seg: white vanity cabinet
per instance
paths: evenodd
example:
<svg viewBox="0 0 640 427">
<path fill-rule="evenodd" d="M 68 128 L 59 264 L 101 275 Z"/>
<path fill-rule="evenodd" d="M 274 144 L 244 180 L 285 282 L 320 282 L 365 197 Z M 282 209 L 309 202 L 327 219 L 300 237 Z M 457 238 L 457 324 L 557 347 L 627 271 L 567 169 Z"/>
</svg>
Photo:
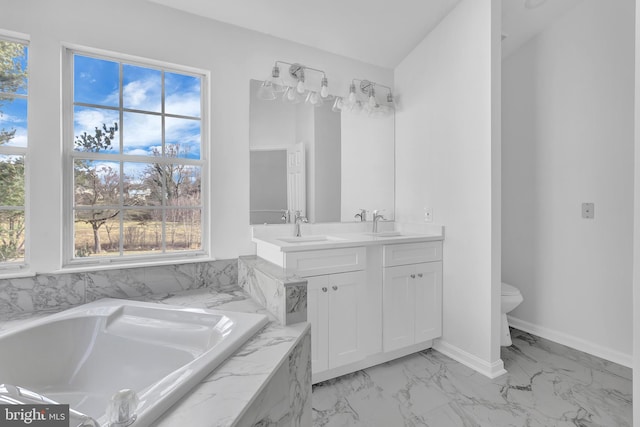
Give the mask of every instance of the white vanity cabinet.
<svg viewBox="0 0 640 427">
<path fill-rule="evenodd" d="M 258 256 L 282 268 L 287 275 L 294 275 L 307 281 L 307 321 L 311 323 L 312 355 L 312 382 L 316 383 L 405 356 L 431 347 L 433 340 L 442 334 L 442 249 L 443 231 L 441 227 L 432 234 L 413 234 L 409 225 L 405 229 L 382 232 L 375 234 L 363 230 L 357 233 L 331 234 L 325 226 L 318 226 L 316 233 L 296 238 L 277 237 L 277 231 L 266 230 L 264 236 L 255 237 Z"/>
<path fill-rule="evenodd" d="M 319 372 L 338 367 L 361 360 L 365 356 L 363 348 L 364 325 L 361 321 L 363 298 L 366 276 L 364 271 L 351 272 L 309 277 L 307 287 L 307 319 L 312 325 L 312 370 L 314 374 Z"/>
<path fill-rule="evenodd" d="M 383 302 L 382 306 L 383 326 L 383 352 L 389 352 L 431 340 L 440 336 L 442 331 L 442 242 L 420 242 L 394 245 L 385 245 L 383 259 Z"/>
<path fill-rule="evenodd" d="M 362 247 L 293 252 L 285 254 L 285 263 L 287 270 L 307 279 L 307 320 L 312 324 L 312 370 L 314 377 L 318 374 L 362 360 L 365 356 L 365 336 L 368 323 L 364 317 L 367 311 L 363 306 L 367 302 L 366 271 L 366 250 Z"/>
</svg>

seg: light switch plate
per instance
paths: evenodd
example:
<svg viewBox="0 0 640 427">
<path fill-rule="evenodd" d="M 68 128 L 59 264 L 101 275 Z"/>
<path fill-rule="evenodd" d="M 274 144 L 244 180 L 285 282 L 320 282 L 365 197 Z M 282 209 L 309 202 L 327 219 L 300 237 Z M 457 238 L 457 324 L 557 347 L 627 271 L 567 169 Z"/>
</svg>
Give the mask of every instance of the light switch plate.
<svg viewBox="0 0 640 427">
<path fill-rule="evenodd" d="M 582 218 L 587 219 L 594 219 L 594 213 L 595 215 L 594 208 L 594 203 L 582 203 Z"/>
</svg>

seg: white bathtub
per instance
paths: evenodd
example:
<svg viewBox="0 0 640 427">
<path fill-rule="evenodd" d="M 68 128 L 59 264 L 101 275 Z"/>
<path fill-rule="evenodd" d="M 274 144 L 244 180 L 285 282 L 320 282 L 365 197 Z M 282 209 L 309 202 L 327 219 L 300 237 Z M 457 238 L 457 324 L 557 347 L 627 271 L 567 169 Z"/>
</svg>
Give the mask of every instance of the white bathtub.
<svg viewBox="0 0 640 427">
<path fill-rule="evenodd" d="M 196 309 L 124 300 L 105 299 L 43 318 L 0 334 L 0 383 L 12 384 L 33 391 L 59 403 L 68 403 L 71 408 L 93 417 L 101 425 L 106 425 L 106 405 L 113 394 L 122 389 L 131 389 L 137 392 L 139 399 L 134 427 L 150 425 L 155 419 L 210 373 L 224 360 L 267 323 L 265 315 Z"/>
</svg>

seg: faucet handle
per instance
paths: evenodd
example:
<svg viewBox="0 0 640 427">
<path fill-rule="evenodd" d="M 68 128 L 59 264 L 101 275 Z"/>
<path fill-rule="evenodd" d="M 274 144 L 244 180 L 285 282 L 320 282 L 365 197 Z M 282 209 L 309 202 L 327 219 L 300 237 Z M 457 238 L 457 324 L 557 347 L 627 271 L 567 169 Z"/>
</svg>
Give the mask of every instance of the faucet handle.
<svg viewBox="0 0 640 427">
<path fill-rule="evenodd" d="M 107 415 L 109 420 L 108 427 L 125 427 L 130 425 L 136 420 L 137 416 L 135 412 L 139 403 L 139 399 L 137 395 L 133 390 L 127 389 L 123 389 L 112 395 L 107 410 Z"/>
</svg>

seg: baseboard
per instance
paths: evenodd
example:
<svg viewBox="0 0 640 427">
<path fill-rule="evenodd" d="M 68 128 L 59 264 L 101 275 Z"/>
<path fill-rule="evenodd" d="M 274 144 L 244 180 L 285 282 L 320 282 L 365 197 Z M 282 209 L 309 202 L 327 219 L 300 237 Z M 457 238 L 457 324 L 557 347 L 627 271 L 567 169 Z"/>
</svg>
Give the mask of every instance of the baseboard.
<svg viewBox="0 0 640 427">
<path fill-rule="evenodd" d="M 510 325 L 515 328 L 535 335 L 540 337 L 604 359 L 621 365 L 629 368 L 633 368 L 633 359 L 632 355 L 612 350 L 589 341 L 558 331 L 533 324 L 508 315 L 507 317 Z"/>
<path fill-rule="evenodd" d="M 474 370 L 482 374 L 491 379 L 496 378 L 506 373 L 502 360 L 500 358 L 497 362 L 490 363 L 475 356 L 441 339 L 434 341 L 433 348 L 441 353 Z"/>
</svg>

